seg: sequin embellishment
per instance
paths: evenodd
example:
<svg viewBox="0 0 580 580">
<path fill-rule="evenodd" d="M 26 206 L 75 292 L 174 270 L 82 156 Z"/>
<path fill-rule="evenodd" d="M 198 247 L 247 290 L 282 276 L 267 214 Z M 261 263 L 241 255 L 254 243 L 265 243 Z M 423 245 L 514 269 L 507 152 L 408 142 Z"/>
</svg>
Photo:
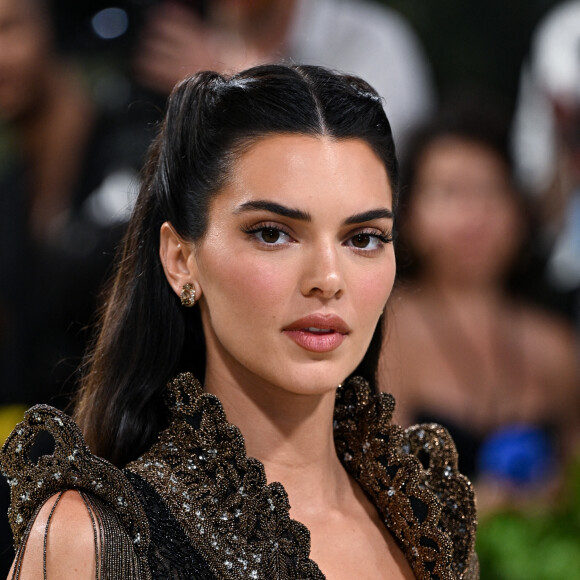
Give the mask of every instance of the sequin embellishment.
<svg viewBox="0 0 580 580">
<path fill-rule="evenodd" d="M 280 483 L 267 485 L 263 465 L 246 455 L 243 437 L 236 427 L 228 423 L 220 402 L 215 396 L 203 392 L 201 385 L 191 374 L 184 373 L 170 383 L 168 389 L 173 418 L 170 426 L 151 450 L 127 468 L 148 481 L 161 496 L 216 576 L 229 579 L 255 578 L 324 579 L 316 563 L 309 559 L 310 535 L 304 525 L 290 519 L 287 495 Z M 407 431 L 390 425 L 394 403 L 389 395 L 372 395 L 368 384 L 361 379 L 354 379 L 338 389 L 334 423 L 337 451 L 344 464 L 374 501 L 387 526 L 402 548 L 419 579 L 446 580 L 477 578 L 474 550 L 475 526 L 475 509 L 471 483 L 458 473 L 455 448 L 444 430 L 433 425 Z M 425 452 L 430 462 L 425 467 L 421 466 L 419 448 Z M 453 472 L 443 479 L 442 472 L 447 468 Z M 456 510 L 448 509 L 448 504 L 460 506 Z"/>
<path fill-rule="evenodd" d="M 205 392 L 192 374 L 184 373 L 168 384 L 169 405 L 172 416 L 171 423 L 148 452 L 121 471 L 109 463 L 90 454 L 76 425 L 69 417 L 48 406 L 33 407 L 5 443 L 0 459 L 11 488 L 12 505 L 10 519 L 17 545 L 25 539 L 37 511 L 47 498 L 59 491 L 72 488 L 81 490 L 109 541 L 114 559 L 102 566 L 106 577 L 117 580 L 127 577 L 150 580 L 149 564 L 160 570 L 171 566 L 171 577 L 180 578 L 183 566 L 204 578 L 271 580 L 324 580 L 324 575 L 310 557 L 310 533 L 306 527 L 290 518 L 288 496 L 280 483 L 267 484 L 263 464 L 246 455 L 244 440 L 238 428 L 228 423 L 218 398 Z M 475 580 L 479 577 L 474 549 L 476 515 L 471 483 L 457 471 L 457 453 L 445 429 L 434 424 L 417 426 L 405 431 L 390 424 L 395 402 L 389 394 L 374 395 L 365 381 L 355 378 L 337 389 L 334 423 L 336 449 L 341 462 L 365 490 L 405 554 L 418 580 Z M 164 545 L 152 545 L 147 516 L 153 522 L 158 511 L 181 534 L 155 538 Z M 32 462 L 29 452 L 39 432 L 46 431 L 54 438 L 55 452 Z M 122 573 L 126 554 L 137 554 L 139 574 Z"/>
<path fill-rule="evenodd" d="M 173 418 L 169 428 L 162 433 L 157 443 L 141 458 L 127 466 L 127 470 L 135 473 L 147 481 L 165 501 L 174 517 L 178 520 L 192 543 L 201 553 L 212 572 L 219 578 L 245 580 L 249 578 L 268 580 L 274 578 L 320 580 L 324 578 L 317 565 L 309 559 L 310 535 L 306 527 L 290 518 L 287 494 L 279 483 L 267 484 L 263 464 L 246 456 L 244 440 L 239 430 L 227 422 L 221 403 L 215 396 L 203 392 L 201 385 L 191 374 L 184 373 L 170 383 L 168 389 Z"/>
<path fill-rule="evenodd" d="M 9 517 L 16 547 L 21 546 L 39 509 L 50 497 L 63 490 L 74 489 L 89 493 L 94 511 L 105 514 L 107 510 L 98 510 L 103 505 L 114 506 L 113 520 L 99 518 L 105 538 L 109 531 L 118 538 L 118 530 L 122 529 L 137 559 L 135 565 L 146 571 L 146 556 L 149 540 L 149 530 L 145 513 L 134 489 L 121 471 L 108 462 L 91 454 L 78 428 L 72 419 L 57 409 L 44 405 L 37 405 L 26 412 L 23 422 L 19 423 L 6 441 L 0 454 L 0 462 L 4 474 L 10 484 L 11 502 Z M 55 450 L 50 454 L 41 455 L 36 461 L 32 459 L 31 451 L 39 435 L 51 439 Z M 148 578 L 147 572 L 138 577 Z"/>
<path fill-rule="evenodd" d="M 478 578 L 477 563 L 474 550 L 476 525 L 476 513 L 473 491 L 470 482 L 457 471 L 457 454 L 454 444 L 445 429 L 435 424 L 415 426 L 405 431 L 399 427 L 391 424 L 394 402 L 392 396 L 384 393 L 373 395 L 366 381 L 356 378 L 338 390 L 335 408 L 335 442 L 338 454 L 346 468 L 371 498 L 391 532 L 403 550 L 417 578 L 421 580 L 449 580 Z"/>
</svg>

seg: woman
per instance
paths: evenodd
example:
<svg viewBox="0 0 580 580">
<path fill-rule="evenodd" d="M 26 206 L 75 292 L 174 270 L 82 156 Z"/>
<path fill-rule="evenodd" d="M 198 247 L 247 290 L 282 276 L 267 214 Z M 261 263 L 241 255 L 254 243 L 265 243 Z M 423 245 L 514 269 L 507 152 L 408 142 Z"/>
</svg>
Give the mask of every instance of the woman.
<svg viewBox="0 0 580 580">
<path fill-rule="evenodd" d="M 456 105 L 443 112 L 417 139 L 408 168 L 408 192 L 401 217 L 401 248 L 406 248 L 413 258 L 413 271 L 401 278 L 400 290 L 391 302 L 393 311 L 381 368 L 384 385 L 393 385 L 402 411 L 397 418 L 403 425 L 419 421 L 437 421 L 449 429 L 459 450 L 460 469 L 476 482 L 480 509 L 549 492 L 559 470 L 558 463 L 577 446 L 578 384 L 577 346 L 573 333 L 563 322 L 527 303 L 508 290 L 508 278 L 525 236 L 526 220 L 522 204 L 511 178 L 511 165 L 501 126 L 485 109 Z"/>
<path fill-rule="evenodd" d="M 79 400 L 76 418 L 94 455 L 89 453 L 70 419 L 47 407 L 34 408 L 6 443 L 2 460 L 15 498 L 10 516 L 19 550 L 14 566 L 15 578 L 37 578 L 45 570 L 62 578 L 333 578 L 468 578 L 477 575 L 474 553 L 475 513 L 470 483 L 456 472 L 456 453 L 446 433 L 437 427 L 403 431 L 389 424 L 394 404 L 388 395 L 375 395 L 374 382 L 380 339 L 380 319 L 393 283 L 395 267 L 391 236 L 396 195 L 397 166 L 390 128 L 376 92 L 362 80 L 314 67 L 263 66 L 227 78 L 207 71 L 184 81 L 174 90 L 160 135 L 155 142 Z M 56 442 L 56 453 L 32 462 L 29 451 L 38 431 L 50 431 Z M 421 451 L 426 470 L 413 455 Z"/>
</svg>

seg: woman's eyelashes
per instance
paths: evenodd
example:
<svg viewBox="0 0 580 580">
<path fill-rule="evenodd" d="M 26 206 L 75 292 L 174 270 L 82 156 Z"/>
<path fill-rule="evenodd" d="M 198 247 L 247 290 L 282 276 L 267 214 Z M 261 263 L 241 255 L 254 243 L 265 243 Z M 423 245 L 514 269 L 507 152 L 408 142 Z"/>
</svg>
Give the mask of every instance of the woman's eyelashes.
<svg viewBox="0 0 580 580">
<path fill-rule="evenodd" d="M 242 227 L 242 231 L 259 243 L 268 246 L 279 246 L 294 242 L 295 241 L 289 232 L 285 231 L 280 225 L 268 224 L 256 224 L 258 225 L 247 227 Z"/>
<path fill-rule="evenodd" d="M 360 251 L 368 252 L 379 251 L 386 245 L 393 242 L 392 233 L 374 230 L 366 230 L 358 231 L 345 240 L 344 244 Z"/>
<path fill-rule="evenodd" d="M 278 247 L 299 241 L 289 231 L 279 224 L 260 223 L 252 226 L 244 226 L 240 229 L 253 240 L 266 247 Z M 378 230 L 374 228 L 368 228 L 350 233 L 344 238 L 342 244 L 360 252 L 367 252 L 369 253 L 379 251 L 386 245 L 393 242 L 393 238 L 391 233 L 387 231 Z"/>
</svg>

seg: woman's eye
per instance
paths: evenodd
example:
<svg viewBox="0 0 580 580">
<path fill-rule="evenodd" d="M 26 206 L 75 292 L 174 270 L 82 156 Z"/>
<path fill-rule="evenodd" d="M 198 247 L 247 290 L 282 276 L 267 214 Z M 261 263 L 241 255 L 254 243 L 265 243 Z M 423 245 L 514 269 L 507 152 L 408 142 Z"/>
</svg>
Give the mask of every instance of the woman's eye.
<svg viewBox="0 0 580 580">
<path fill-rule="evenodd" d="M 356 247 L 362 249 L 367 248 L 373 240 L 370 234 L 356 234 L 352 239 L 352 244 Z"/>
<path fill-rule="evenodd" d="M 388 243 L 392 240 L 386 236 L 362 232 L 354 235 L 348 241 L 351 246 L 355 248 L 369 251 L 382 248 L 384 244 Z"/>
<path fill-rule="evenodd" d="M 260 228 L 250 231 L 250 233 L 261 242 L 268 245 L 281 245 L 289 242 L 292 240 L 291 236 L 278 228 L 270 227 L 260 227 Z"/>
<path fill-rule="evenodd" d="M 281 232 L 273 228 L 265 228 L 260 231 L 260 236 L 263 241 L 270 244 L 274 244 L 278 242 L 281 236 Z"/>
</svg>

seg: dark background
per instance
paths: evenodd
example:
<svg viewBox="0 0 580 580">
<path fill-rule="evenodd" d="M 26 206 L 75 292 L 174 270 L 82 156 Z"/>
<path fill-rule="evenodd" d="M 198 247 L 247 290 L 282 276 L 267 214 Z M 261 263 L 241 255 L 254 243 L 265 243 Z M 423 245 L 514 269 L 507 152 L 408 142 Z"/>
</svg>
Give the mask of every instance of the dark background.
<svg viewBox="0 0 580 580">
<path fill-rule="evenodd" d="M 393 0 L 380 2 L 398 10 L 411 22 L 420 38 L 433 67 L 437 87 L 442 95 L 457 85 L 472 84 L 489 87 L 505 98 L 507 107 L 513 107 L 516 96 L 522 62 L 528 53 L 531 36 L 536 25 L 547 10 L 559 3 L 553 0 L 486 0 L 482 1 L 440 0 L 436 2 L 425 0 Z"/>
</svg>

